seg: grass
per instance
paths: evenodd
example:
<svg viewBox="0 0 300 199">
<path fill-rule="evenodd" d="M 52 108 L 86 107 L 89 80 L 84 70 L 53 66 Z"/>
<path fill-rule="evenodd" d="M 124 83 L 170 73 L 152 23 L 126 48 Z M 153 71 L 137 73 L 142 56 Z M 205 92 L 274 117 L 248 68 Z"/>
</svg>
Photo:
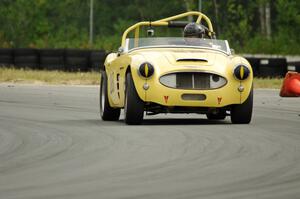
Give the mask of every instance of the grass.
<svg viewBox="0 0 300 199">
<path fill-rule="evenodd" d="M 7 68 L 0 68 L 0 82 L 14 83 L 18 83 L 41 84 L 54 84 L 77 85 L 98 85 L 100 81 L 100 72 L 72 72 L 50 71 L 34 70 Z"/>
<path fill-rule="evenodd" d="M 265 88 L 276 89 L 280 89 L 281 87 L 283 82 L 283 78 L 254 78 L 254 88 Z"/>
<path fill-rule="evenodd" d="M 0 68 L 0 82 L 13 83 L 46 84 L 53 84 L 60 85 L 58 84 L 71 85 L 99 85 L 100 79 L 100 72 L 72 72 L 50 71 L 27 70 L 22 69 L 6 68 Z M 280 89 L 282 84 L 283 80 L 282 78 L 254 78 L 254 88 L 265 88 Z"/>
</svg>

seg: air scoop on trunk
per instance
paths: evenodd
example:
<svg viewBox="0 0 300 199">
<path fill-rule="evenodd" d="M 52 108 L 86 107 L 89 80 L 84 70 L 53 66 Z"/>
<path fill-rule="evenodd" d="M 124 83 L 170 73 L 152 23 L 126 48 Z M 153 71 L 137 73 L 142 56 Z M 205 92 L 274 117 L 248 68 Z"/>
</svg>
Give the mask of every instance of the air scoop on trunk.
<svg viewBox="0 0 300 199">
<path fill-rule="evenodd" d="M 180 58 L 175 60 L 177 61 L 175 62 L 203 62 L 207 63 L 209 61 L 207 59 L 199 58 Z"/>
</svg>

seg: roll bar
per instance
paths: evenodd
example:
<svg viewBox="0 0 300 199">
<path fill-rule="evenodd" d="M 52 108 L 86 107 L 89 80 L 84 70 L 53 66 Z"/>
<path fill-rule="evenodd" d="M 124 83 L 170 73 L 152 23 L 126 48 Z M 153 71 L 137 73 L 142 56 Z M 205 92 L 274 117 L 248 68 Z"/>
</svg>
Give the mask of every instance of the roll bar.
<svg viewBox="0 0 300 199">
<path fill-rule="evenodd" d="M 210 20 L 207 16 L 200 12 L 195 11 L 191 11 L 189 12 L 183 13 L 181 14 L 166 18 L 151 22 L 152 21 L 146 21 L 140 22 L 135 24 L 130 27 L 123 33 L 121 46 L 125 49 L 125 45 L 126 39 L 129 33 L 134 30 L 134 38 L 135 46 L 138 46 L 138 41 L 140 29 L 141 26 L 165 26 L 178 28 L 179 27 L 186 27 L 184 26 L 190 22 L 184 21 L 174 21 L 188 16 L 198 16 L 196 23 L 200 24 L 201 20 L 203 19 L 207 23 L 209 32 L 209 36 L 213 36 L 214 33 L 211 21 Z"/>
</svg>

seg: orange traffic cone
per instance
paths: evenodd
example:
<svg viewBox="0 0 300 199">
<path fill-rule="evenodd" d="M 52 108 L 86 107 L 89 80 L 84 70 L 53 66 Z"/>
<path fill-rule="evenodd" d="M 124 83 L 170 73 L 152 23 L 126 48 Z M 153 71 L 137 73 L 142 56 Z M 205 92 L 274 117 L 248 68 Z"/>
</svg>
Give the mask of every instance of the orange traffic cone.
<svg viewBox="0 0 300 199">
<path fill-rule="evenodd" d="M 286 73 L 285 79 L 284 79 L 282 87 L 280 92 L 280 96 L 283 97 L 299 97 L 300 95 L 300 73 L 294 72 L 290 72 Z"/>
</svg>

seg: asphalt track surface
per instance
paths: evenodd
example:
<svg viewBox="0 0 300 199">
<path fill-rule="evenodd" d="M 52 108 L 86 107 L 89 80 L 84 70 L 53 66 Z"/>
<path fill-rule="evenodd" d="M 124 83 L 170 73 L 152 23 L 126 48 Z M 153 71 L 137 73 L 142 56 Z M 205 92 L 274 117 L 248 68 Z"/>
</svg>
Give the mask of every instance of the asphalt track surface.
<svg viewBox="0 0 300 199">
<path fill-rule="evenodd" d="M 98 87 L 48 86 L 14 85 L 0 84 L 0 199 L 108 199 L 116 198 L 133 199 L 175 199 L 179 198 L 186 199 L 194 198 L 217 199 L 221 198 L 231 199 L 276 198 L 281 199 L 300 198 L 300 98 L 280 98 L 277 90 L 255 90 L 253 119 L 251 125 L 232 125 L 229 118 L 221 122 L 213 122 L 206 120 L 204 116 L 194 114 L 186 115 L 167 115 L 147 116 L 145 122 L 139 126 L 126 126 L 122 118 L 116 122 L 103 122 L 98 115 Z"/>
</svg>

